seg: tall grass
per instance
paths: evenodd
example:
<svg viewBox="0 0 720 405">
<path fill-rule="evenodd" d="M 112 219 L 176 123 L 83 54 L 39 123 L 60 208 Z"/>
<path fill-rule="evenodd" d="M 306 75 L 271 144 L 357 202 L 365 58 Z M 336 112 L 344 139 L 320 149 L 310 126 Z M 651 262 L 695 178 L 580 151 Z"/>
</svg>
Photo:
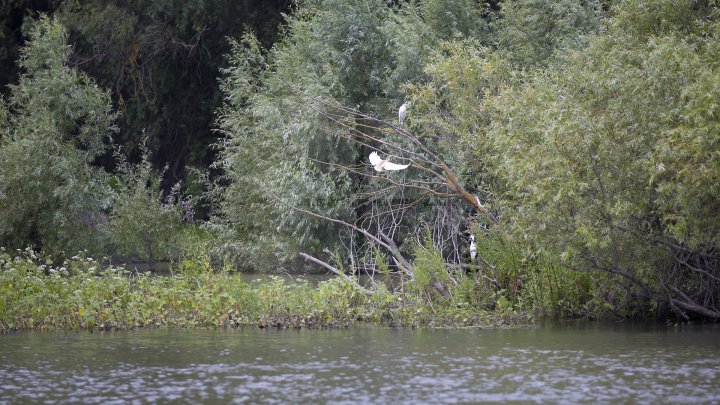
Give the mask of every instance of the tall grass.
<svg viewBox="0 0 720 405">
<path fill-rule="evenodd" d="M 128 271 L 120 267 L 104 266 L 94 259 L 78 255 L 56 265 L 29 249 L 11 253 L 0 249 L 0 330 L 95 329 L 232 327 L 252 326 L 263 327 L 342 327 L 361 321 L 383 325 L 446 326 L 466 325 L 489 326 L 509 322 L 489 312 L 472 309 L 467 305 L 457 305 L 457 299 L 438 299 L 419 293 L 417 288 L 392 292 L 381 282 L 371 297 L 337 277 L 313 287 L 304 281 L 288 282 L 273 276 L 262 282 L 244 282 L 239 274 L 225 270 L 214 270 L 205 256 L 188 257 L 181 261 L 172 276 L 162 277 Z"/>
</svg>

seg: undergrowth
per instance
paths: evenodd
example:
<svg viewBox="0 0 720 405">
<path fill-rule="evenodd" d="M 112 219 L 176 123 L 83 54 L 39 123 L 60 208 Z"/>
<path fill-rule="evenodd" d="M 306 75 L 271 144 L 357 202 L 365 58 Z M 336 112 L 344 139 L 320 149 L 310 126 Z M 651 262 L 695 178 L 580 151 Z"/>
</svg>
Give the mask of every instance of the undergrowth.
<svg viewBox="0 0 720 405">
<path fill-rule="evenodd" d="M 381 325 L 429 327 L 438 326 L 498 326 L 531 321 L 529 317 L 512 311 L 486 311 L 467 303 L 457 293 L 448 298 L 426 295 L 417 287 L 392 291 L 382 282 L 370 297 L 338 277 L 312 286 L 305 281 L 288 282 L 278 277 L 269 276 L 269 281 L 247 283 L 235 272 L 213 269 L 205 256 L 194 256 L 180 261 L 173 275 L 163 277 L 128 271 L 123 268 L 106 265 L 80 254 L 57 265 L 29 249 L 11 254 L 0 249 L 0 330 L 97 329 L 105 330 L 143 328 L 254 327 L 303 328 L 345 327 L 359 321 Z"/>
</svg>

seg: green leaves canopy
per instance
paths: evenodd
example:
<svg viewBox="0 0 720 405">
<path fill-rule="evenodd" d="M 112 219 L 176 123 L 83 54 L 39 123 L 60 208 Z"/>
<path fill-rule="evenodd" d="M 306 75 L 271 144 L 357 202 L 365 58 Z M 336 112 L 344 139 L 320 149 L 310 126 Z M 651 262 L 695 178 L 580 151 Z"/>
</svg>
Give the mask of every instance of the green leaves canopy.
<svg viewBox="0 0 720 405">
<path fill-rule="evenodd" d="M 326 247 L 332 251 L 341 247 L 338 237 L 341 229 L 327 222 L 311 218 L 280 204 L 278 200 L 352 223 L 362 216 L 366 208 L 358 208 L 364 200 L 358 198 L 369 187 L 363 177 L 338 168 L 367 169 L 366 158 L 371 148 L 348 140 L 354 130 L 365 124 L 358 119 L 354 127 L 335 126 L 325 115 L 329 102 L 350 106 L 370 115 L 395 123 L 398 108 L 407 97 L 408 90 L 404 86 L 411 81 L 423 80 L 423 66 L 438 41 L 450 35 L 483 35 L 482 20 L 470 24 L 468 16 L 481 16 L 481 10 L 472 2 L 454 2 L 426 1 L 419 4 L 404 3 L 399 7 L 392 7 L 382 0 L 351 2 L 340 0 L 314 0 L 303 2 L 295 14 L 288 18 L 288 36 L 267 53 L 263 52 L 255 39 L 247 34 L 241 43 L 235 43 L 222 87 L 226 95 L 226 104 L 220 112 L 218 123 L 227 137 L 220 164 L 227 174 L 228 185 L 222 198 L 220 218 L 228 240 L 236 241 L 234 248 L 248 261 L 261 268 L 282 258 L 293 257 L 300 247 L 316 253 Z M 457 22 L 451 31 L 436 18 L 450 18 Z M 450 7 L 446 14 L 439 16 L 431 12 L 447 2 Z"/>
<path fill-rule="evenodd" d="M 541 250 L 558 253 L 570 265 L 619 272 L 645 286 L 644 294 L 666 295 L 660 286 L 671 281 L 695 293 L 705 289 L 694 283 L 704 275 L 691 272 L 682 276 L 673 267 L 680 253 L 717 253 L 720 246 L 720 212 L 718 204 L 720 168 L 718 114 L 720 71 L 718 10 L 709 3 L 687 1 L 673 2 L 628 1 L 619 6 L 606 34 L 591 41 L 589 49 L 572 54 L 565 64 L 535 75 L 531 83 L 505 93 L 494 102 L 495 112 L 490 136 L 494 143 L 495 171 L 510 186 L 505 199 L 514 232 Z"/>
<path fill-rule="evenodd" d="M 66 65 L 71 48 L 67 45 L 65 31 L 56 21 L 43 17 L 33 27 L 28 45 L 22 50 L 20 65 L 25 72 L 17 85 L 11 86 L 11 97 L 7 107 L 0 105 L 5 122 L 0 146 L 0 245 L 19 248 L 30 242 L 42 247 L 50 254 L 66 248 L 79 250 L 87 247 L 91 235 L 104 220 L 101 209 L 108 204 L 109 191 L 105 185 L 104 171 L 92 165 L 93 161 L 106 150 L 113 132 L 115 118 L 108 95 L 94 84 L 89 78 Z"/>
</svg>

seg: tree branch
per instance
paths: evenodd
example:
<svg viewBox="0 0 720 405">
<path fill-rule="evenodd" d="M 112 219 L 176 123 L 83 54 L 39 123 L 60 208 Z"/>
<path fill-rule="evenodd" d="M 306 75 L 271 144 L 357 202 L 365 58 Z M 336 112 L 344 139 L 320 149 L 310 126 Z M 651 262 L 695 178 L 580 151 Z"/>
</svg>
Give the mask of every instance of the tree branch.
<svg viewBox="0 0 720 405">
<path fill-rule="evenodd" d="M 395 244 L 390 245 L 366 230 L 349 223 L 345 221 L 330 217 L 305 209 L 293 205 L 281 199 L 270 190 L 262 185 L 258 181 L 253 180 L 254 183 L 268 194 L 272 200 L 296 211 L 331 222 L 339 224 L 359 232 L 367 237 L 390 252 L 393 257 L 403 264 L 408 264 L 408 267 L 401 266 L 401 270 L 411 277 L 414 277 L 412 270 L 412 266 L 409 266 L 409 262 L 404 258 Z"/>
<path fill-rule="evenodd" d="M 375 293 L 363 287 L 350 277 L 346 275 L 338 269 L 323 261 L 303 252 L 299 252 L 300 256 L 309 261 L 317 264 L 325 268 L 334 273 L 342 278 L 347 282 L 352 285 L 364 294 L 368 296 L 371 296 Z"/>
</svg>

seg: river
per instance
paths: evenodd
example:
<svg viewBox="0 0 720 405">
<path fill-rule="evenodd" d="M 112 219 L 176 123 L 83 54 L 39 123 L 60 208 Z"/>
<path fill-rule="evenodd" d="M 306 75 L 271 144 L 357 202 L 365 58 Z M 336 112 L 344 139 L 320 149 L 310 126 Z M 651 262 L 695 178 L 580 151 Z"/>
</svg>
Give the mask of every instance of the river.
<svg viewBox="0 0 720 405">
<path fill-rule="evenodd" d="M 117 403 L 174 401 L 192 403 L 475 403 L 479 402 L 566 403 L 720 403 L 720 328 L 713 325 L 668 326 L 643 324 L 569 323 L 514 329 L 397 329 L 360 326 L 341 330 L 267 330 L 250 328 L 237 330 L 145 330 L 97 333 L 81 332 L 23 333 L 0 336 L 0 403 Z"/>
</svg>

